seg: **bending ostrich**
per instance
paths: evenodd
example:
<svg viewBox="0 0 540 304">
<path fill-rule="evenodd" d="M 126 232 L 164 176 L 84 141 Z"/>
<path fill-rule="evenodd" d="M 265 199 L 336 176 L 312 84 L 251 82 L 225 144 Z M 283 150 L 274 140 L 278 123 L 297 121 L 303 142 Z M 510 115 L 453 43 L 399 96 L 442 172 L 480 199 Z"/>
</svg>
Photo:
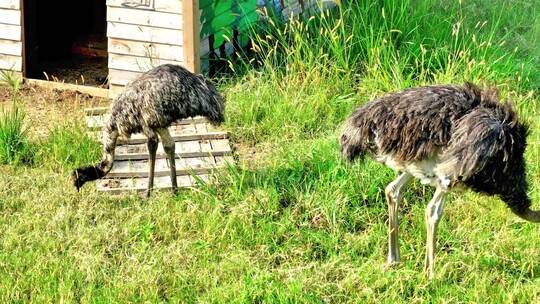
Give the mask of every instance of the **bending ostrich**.
<svg viewBox="0 0 540 304">
<path fill-rule="evenodd" d="M 370 153 L 376 160 L 402 173 L 385 188 L 389 217 L 389 235 L 388 264 L 398 263 L 400 259 L 398 243 L 398 206 L 402 198 L 402 188 L 416 176 L 422 183 L 434 186 L 436 190 L 426 209 L 427 241 L 425 271 L 429 271 L 430 278 L 434 277 L 434 267 L 437 227 L 443 213 L 444 199 L 447 192 L 461 188 L 468 188 L 481 193 L 499 196 L 517 216 L 532 222 L 540 222 L 540 212 L 530 210 L 531 201 L 527 195 L 528 188 L 524 155 L 528 128 L 524 123 L 520 123 L 509 102 L 500 103 L 497 90 L 481 90 L 473 84 L 466 83 L 462 86 L 438 85 L 415 88 L 389 94 L 371 101 L 357 109 L 348 120 L 341 138 L 341 156 L 351 161 Z"/>
<path fill-rule="evenodd" d="M 173 191 L 177 191 L 177 185 L 175 161 L 175 143 L 167 128 L 176 120 L 200 115 L 206 117 L 213 124 L 219 124 L 224 121 L 224 101 L 212 83 L 201 75 L 196 75 L 177 65 L 165 64 L 152 69 L 144 73 L 127 85 L 122 93 L 113 102 L 109 120 L 106 124 L 105 129 L 103 158 L 99 164 L 75 169 L 72 173 L 72 180 L 78 191 L 84 183 L 104 177 L 112 168 L 117 140 L 119 136 L 129 138 L 131 134 L 141 132 L 148 138 L 147 144 L 149 155 L 149 174 L 147 195 L 149 196 L 153 186 L 156 153 L 158 145 L 158 134 L 161 139 L 169 161 L 171 182 Z"/>
</svg>

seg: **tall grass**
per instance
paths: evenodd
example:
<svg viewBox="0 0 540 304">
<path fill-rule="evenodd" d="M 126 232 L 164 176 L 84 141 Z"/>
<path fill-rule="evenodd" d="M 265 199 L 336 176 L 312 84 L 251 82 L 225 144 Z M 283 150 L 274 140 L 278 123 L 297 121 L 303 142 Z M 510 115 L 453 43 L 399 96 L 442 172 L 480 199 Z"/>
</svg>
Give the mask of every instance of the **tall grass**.
<svg viewBox="0 0 540 304">
<path fill-rule="evenodd" d="M 25 121 L 25 114 L 23 110 L 19 108 L 15 102 L 13 102 L 11 107 L 3 108 L 0 112 L 0 164 L 9 164 L 22 163 L 30 161 L 30 156 L 31 152 L 28 137 L 28 126 Z"/>
<path fill-rule="evenodd" d="M 476 2 L 395 0 L 381 1 L 352 1 L 346 1 L 337 9 L 327 11 L 319 17 L 302 17 L 283 23 L 269 17 L 264 35 L 256 35 L 252 43 L 255 57 L 243 61 L 236 69 L 242 73 L 242 66 L 247 75 L 228 92 L 228 99 L 236 101 L 229 106 L 229 125 L 238 130 L 237 135 L 252 143 L 268 140 L 277 140 L 312 137 L 335 129 L 351 110 L 353 106 L 383 92 L 424 84 L 447 82 L 461 83 L 466 80 L 499 86 L 503 91 L 518 91 L 524 94 L 537 87 L 540 79 L 535 71 L 540 52 L 535 50 L 525 56 L 517 45 L 508 45 L 510 41 L 519 39 L 511 34 L 520 29 L 528 34 L 538 32 L 538 21 L 528 28 L 523 27 L 529 15 L 537 13 L 534 8 L 522 15 L 513 14 L 511 19 L 505 13 L 510 4 L 500 0 L 480 8 Z M 529 6 L 525 1 L 512 4 L 513 8 Z M 256 66 L 257 72 L 249 71 Z"/>
<path fill-rule="evenodd" d="M 19 92 L 20 86 L 20 80 L 12 71 L 4 70 L 0 70 L 0 83 L 7 86 L 11 89 L 13 95 L 14 95 Z"/>
<path fill-rule="evenodd" d="M 28 136 L 29 127 L 25 119 L 26 115 L 24 111 L 18 104 L 18 95 L 20 87 L 20 82 L 18 78 L 14 76 L 12 72 L 6 71 L 0 71 L 0 84 L 8 86 L 11 91 L 11 106 L 6 105 L 0 106 L 0 164 L 11 164 L 31 161 L 31 151 Z"/>
</svg>

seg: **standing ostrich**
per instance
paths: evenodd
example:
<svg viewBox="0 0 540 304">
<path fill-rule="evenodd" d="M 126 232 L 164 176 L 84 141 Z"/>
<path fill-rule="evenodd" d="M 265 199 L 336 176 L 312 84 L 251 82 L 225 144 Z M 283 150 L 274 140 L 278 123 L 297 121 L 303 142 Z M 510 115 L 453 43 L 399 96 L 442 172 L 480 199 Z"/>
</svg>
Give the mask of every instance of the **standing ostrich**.
<svg viewBox="0 0 540 304">
<path fill-rule="evenodd" d="M 84 183 L 104 177 L 112 168 L 117 140 L 119 136 L 129 138 L 131 134 L 141 132 L 148 138 L 147 144 L 149 155 L 149 175 L 147 196 L 149 196 L 153 187 L 155 161 L 158 144 L 158 134 L 162 141 L 164 150 L 168 157 L 172 189 L 176 193 L 177 187 L 175 160 L 175 143 L 167 128 L 176 120 L 200 115 L 207 117 L 212 124 L 219 124 L 224 121 L 224 101 L 212 83 L 201 75 L 196 75 L 177 65 L 166 64 L 154 68 L 144 73 L 127 85 L 122 93 L 113 102 L 110 117 L 105 127 L 103 158 L 99 164 L 75 169 L 72 173 L 72 179 L 78 191 Z"/>
<path fill-rule="evenodd" d="M 341 138 L 341 155 L 350 161 L 368 154 L 373 156 L 376 160 L 400 172 L 399 176 L 385 188 L 389 217 L 389 237 L 388 264 L 398 263 L 400 259 L 398 243 L 398 207 L 402 198 L 402 187 L 409 183 L 413 177 L 420 179 L 421 183 L 433 186 L 437 189 L 425 212 L 427 231 L 427 245 L 424 271 L 428 271 L 431 279 L 434 275 L 434 267 L 437 227 L 443 213 L 444 201 L 447 192 L 461 188 L 469 188 L 477 192 L 499 196 L 517 216 L 532 222 L 540 222 L 540 212 L 530 210 L 531 201 L 527 194 L 528 188 L 524 155 L 528 128 L 524 123 L 520 123 L 509 102 L 500 103 L 497 91 L 493 89 L 482 91 L 473 84 L 466 83 L 462 86 L 437 85 L 414 88 L 395 93 L 391 93 L 371 101 L 357 109 L 349 118 Z"/>
</svg>

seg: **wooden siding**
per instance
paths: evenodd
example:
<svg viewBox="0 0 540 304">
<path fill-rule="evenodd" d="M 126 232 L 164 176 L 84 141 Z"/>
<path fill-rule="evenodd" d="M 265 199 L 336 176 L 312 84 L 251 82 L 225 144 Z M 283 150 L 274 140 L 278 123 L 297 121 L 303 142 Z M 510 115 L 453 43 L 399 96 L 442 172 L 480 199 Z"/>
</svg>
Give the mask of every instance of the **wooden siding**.
<svg viewBox="0 0 540 304">
<path fill-rule="evenodd" d="M 16 10 L 20 10 L 20 0 L 1 0 L 0 3 L 0 8 L 4 8 Z"/>
<path fill-rule="evenodd" d="M 0 39 L 0 54 L 11 55 L 18 56 L 22 56 L 22 43 L 21 41 L 17 41 L 7 40 Z"/>
<path fill-rule="evenodd" d="M 164 63 L 185 64 L 185 58 L 183 25 L 185 21 L 182 13 L 183 7 L 183 0 L 159 0 L 141 1 L 141 5 L 136 5 L 137 1 L 115 0 L 107 0 L 107 27 L 109 62 L 110 97 L 116 96 L 128 82 L 132 80 L 143 72 Z"/>
<path fill-rule="evenodd" d="M 113 69 L 129 71 L 136 72 L 144 72 L 150 69 L 159 65 L 168 63 L 175 64 L 182 64 L 182 62 L 170 60 L 166 60 L 158 58 L 154 58 L 142 57 L 109 53 L 109 69 Z M 113 80 L 112 83 L 116 83 Z"/>
<path fill-rule="evenodd" d="M 107 35 L 111 38 L 128 39 L 138 41 L 176 45 L 182 45 L 183 39 L 183 34 L 181 30 L 177 30 L 161 28 L 151 26 L 130 24 L 115 22 L 108 22 Z"/>
<path fill-rule="evenodd" d="M 22 62 L 22 32 L 21 21 L 20 0 L 0 0 L 0 70 L 10 70 L 16 73 L 16 75 L 21 75 L 23 63 Z"/>
<path fill-rule="evenodd" d="M 109 38 L 108 48 L 109 52 L 117 54 L 138 56 L 143 57 L 159 58 L 167 60 L 184 61 L 184 51 L 182 46 L 177 45 L 161 44 L 148 42 L 127 40 L 123 39 Z"/>
<path fill-rule="evenodd" d="M 182 28 L 182 15 L 160 12 L 144 10 L 140 10 L 117 7 L 109 7 L 107 12 L 109 21 L 139 25 L 144 25 L 177 30 Z"/>
<path fill-rule="evenodd" d="M 6 55 L 2 54 L 1 56 L 0 54 L 0 69 L 7 70 L 12 70 L 18 72 L 22 71 L 22 57 L 20 56 L 16 56 Z"/>
<path fill-rule="evenodd" d="M 159 12 L 164 12 L 177 14 L 181 14 L 183 10 L 183 0 L 152 0 L 153 7 L 148 8 L 142 7 L 136 8 L 138 7 L 130 7 L 129 5 L 123 4 L 130 1 L 122 0 L 107 0 L 106 2 L 108 7 L 117 7 L 133 9 L 148 10 Z M 135 0 L 130 2 L 136 2 Z"/>
<path fill-rule="evenodd" d="M 121 86 L 125 86 L 128 83 L 133 80 L 138 76 L 140 75 L 140 72 L 127 71 L 110 68 L 109 71 L 110 84 Z"/>
<path fill-rule="evenodd" d="M 1 23 L 8 24 L 16 25 L 20 25 L 21 15 L 21 14 L 20 10 L 17 10 L 0 8 L 0 19 Z"/>
</svg>

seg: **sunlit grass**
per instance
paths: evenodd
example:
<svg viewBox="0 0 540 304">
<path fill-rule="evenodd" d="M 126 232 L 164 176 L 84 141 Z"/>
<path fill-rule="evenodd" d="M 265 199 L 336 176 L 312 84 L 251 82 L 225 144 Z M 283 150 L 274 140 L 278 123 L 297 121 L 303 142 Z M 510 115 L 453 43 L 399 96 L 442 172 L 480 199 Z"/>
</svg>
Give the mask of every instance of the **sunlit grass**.
<svg viewBox="0 0 540 304">
<path fill-rule="evenodd" d="M 51 302 L 316 303 L 532 303 L 540 301 L 540 240 L 537 227 L 512 215 L 501 201 L 468 192 L 450 195 L 439 229 L 436 278 L 430 282 L 422 272 L 425 247 L 424 208 L 433 190 L 416 182 L 407 189 L 402 206 L 400 232 L 402 263 L 393 269 L 384 268 L 387 246 L 386 205 L 383 188 L 396 174 L 389 169 L 368 159 L 350 166 L 340 159 L 338 141 L 340 126 L 355 106 L 385 92 L 430 83 L 460 83 L 464 80 L 500 86 L 502 96 L 511 98 L 522 119 L 532 124 L 526 156 L 534 208 L 540 209 L 540 131 L 538 97 L 538 63 L 539 3 L 522 1 L 363 1 L 343 2 L 343 8 L 313 19 L 296 20 L 286 25 L 268 24 L 269 33 L 254 42 L 254 56 L 234 64 L 238 77 L 223 80 L 221 90 L 227 97 L 227 128 L 236 146 L 256 152 L 252 159 L 241 153 L 239 163 L 216 175 L 213 182 L 173 196 L 167 192 L 157 193 L 148 201 L 135 195 L 109 196 L 97 192 L 90 184 L 78 194 L 69 183 L 69 171 L 73 166 L 98 160 L 99 144 L 85 133 L 80 121 L 69 120 L 48 126 L 48 134 L 35 142 L 37 156 L 32 166 L 0 166 L 0 302 Z"/>
</svg>

